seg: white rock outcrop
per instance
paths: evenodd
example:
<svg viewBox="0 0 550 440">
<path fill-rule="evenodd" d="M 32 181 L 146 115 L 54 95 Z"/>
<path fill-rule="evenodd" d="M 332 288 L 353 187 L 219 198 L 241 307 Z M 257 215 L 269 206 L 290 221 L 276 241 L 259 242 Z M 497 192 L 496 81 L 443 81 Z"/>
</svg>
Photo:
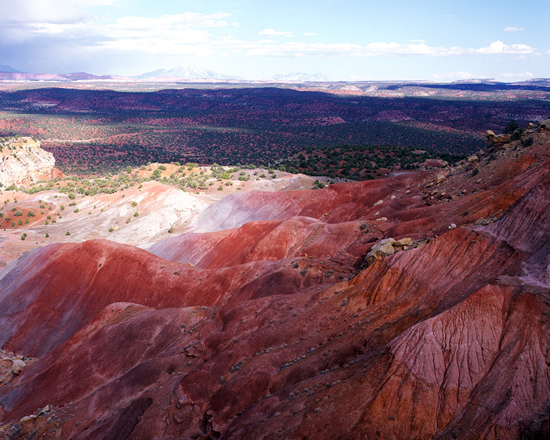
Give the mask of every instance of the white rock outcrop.
<svg viewBox="0 0 550 440">
<path fill-rule="evenodd" d="M 4 187 L 12 185 L 19 185 L 33 182 L 43 179 L 49 179 L 53 178 L 55 159 L 53 154 L 42 149 L 39 142 L 29 137 L 17 138 L 0 139 L 0 145 L 1 149 L 0 158 L 0 182 Z"/>
</svg>

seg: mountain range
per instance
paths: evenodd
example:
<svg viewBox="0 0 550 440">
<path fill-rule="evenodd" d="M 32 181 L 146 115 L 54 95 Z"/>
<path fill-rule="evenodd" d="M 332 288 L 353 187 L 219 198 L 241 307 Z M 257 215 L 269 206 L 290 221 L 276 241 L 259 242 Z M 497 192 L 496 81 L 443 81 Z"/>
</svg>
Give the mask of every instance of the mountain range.
<svg viewBox="0 0 550 440">
<path fill-rule="evenodd" d="M 219 73 L 204 68 L 185 65 L 186 66 L 179 65 L 168 68 L 163 68 L 145 73 L 134 77 L 137 79 L 174 79 L 197 80 L 236 80 L 241 78 L 234 76 Z"/>
<path fill-rule="evenodd" d="M 3 65 L 0 68 L 0 81 L 61 81 L 65 82 L 78 81 L 116 80 L 128 80 L 127 78 L 108 75 L 104 75 L 100 76 L 91 74 L 84 72 L 80 72 L 64 74 L 40 73 L 33 73 L 21 72 L 9 66 Z"/>
<path fill-rule="evenodd" d="M 0 65 L 0 80 L 31 81 L 67 81 L 90 80 L 128 80 L 132 79 L 154 81 L 195 80 L 221 81 L 234 80 L 244 80 L 237 76 L 224 74 L 203 68 L 187 65 L 179 65 L 155 70 L 140 74 L 129 78 L 113 75 L 103 75 L 99 76 L 82 72 L 66 74 L 36 73 L 32 73 L 22 72 L 7 65 Z M 282 82 L 325 82 L 330 80 L 324 75 L 319 73 L 311 74 L 300 72 L 280 74 L 273 76 L 272 80 Z"/>
</svg>

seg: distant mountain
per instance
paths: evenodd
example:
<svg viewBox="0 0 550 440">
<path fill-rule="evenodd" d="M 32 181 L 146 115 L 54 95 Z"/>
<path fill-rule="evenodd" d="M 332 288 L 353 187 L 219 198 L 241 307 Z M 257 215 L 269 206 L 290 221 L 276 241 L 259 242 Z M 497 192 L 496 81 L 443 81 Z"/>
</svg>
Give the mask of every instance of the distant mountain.
<svg viewBox="0 0 550 440">
<path fill-rule="evenodd" d="M 5 65 L 0 65 L 0 73 L 21 73 L 21 72 L 9 66 Z"/>
<path fill-rule="evenodd" d="M 278 81 L 290 81 L 311 82 L 322 82 L 329 81 L 329 78 L 322 74 L 318 73 L 314 74 L 310 74 L 301 72 L 295 72 L 297 73 L 282 74 L 278 74 L 273 77 L 273 80 Z"/>
<path fill-rule="evenodd" d="M 182 65 L 169 68 L 168 69 L 164 68 L 142 74 L 134 77 L 137 79 L 159 79 L 157 80 L 167 79 L 202 80 L 200 79 L 211 80 L 234 80 L 239 79 L 237 77 L 223 74 L 198 67 L 190 66 L 180 66 Z"/>
<path fill-rule="evenodd" d="M 76 81 L 86 81 L 109 80 L 128 80 L 128 78 L 107 75 L 101 76 L 94 75 L 82 72 L 65 74 L 34 73 L 26 73 L 20 72 L 14 69 L 11 71 L 2 70 L 2 68 L 9 68 L 9 66 L 0 66 L 0 81 L 65 81 L 69 82 Z"/>
</svg>

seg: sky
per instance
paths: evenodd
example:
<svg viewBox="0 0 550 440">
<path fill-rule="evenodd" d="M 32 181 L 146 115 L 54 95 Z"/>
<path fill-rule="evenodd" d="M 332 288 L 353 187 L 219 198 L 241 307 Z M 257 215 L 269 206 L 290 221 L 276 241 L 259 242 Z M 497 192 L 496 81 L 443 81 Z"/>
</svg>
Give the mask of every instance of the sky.
<svg viewBox="0 0 550 440">
<path fill-rule="evenodd" d="M 269 79 L 275 75 L 299 72 L 324 74 L 333 81 L 388 80 L 429 80 L 443 82 L 481 78 L 514 81 L 550 77 L 550 2 L 546 0 L 413 0 L 223 0 L 0 0 L 0 65 L 8 65 L 20 71 L 36 73 L 63 73 L 82 72 L 131 76 L 177 65 L 189 65 L 252 80 Z"/>
</svg>

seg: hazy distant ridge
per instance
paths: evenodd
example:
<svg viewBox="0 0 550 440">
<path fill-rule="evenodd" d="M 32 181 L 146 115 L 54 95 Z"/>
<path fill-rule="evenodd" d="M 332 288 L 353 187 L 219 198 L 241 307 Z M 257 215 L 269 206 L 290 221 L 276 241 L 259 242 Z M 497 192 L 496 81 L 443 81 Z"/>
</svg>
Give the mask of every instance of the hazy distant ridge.
<svg viewBox="0 0 550 440">
<path fill-rule="evenodd" d="M 324 75 L 319 73 L 311 74 L 300 72 L 284 74 L 278 74 L 273 77 L 273 80 L 278 81 L 292 81 L 313 82 L 320 82 L 329 81 L 329 78 Z"/>
<path fill-rule="evenodd" d="M 137 79 L 147 79 L 170 78 L 187 79 L 196 80 L 200 79 L 217 80 L 235 80 L 240 78 L 224 74 L 223 74 L 198 67 L 190 66 L 180 66 L 182 65 L 169 68 L 164 68 L 142 74 L 134 77 Z"/>
<path fill-rule="evenodd" d="M 9 66 L 5 65 L 0 65 L 0 73 L 21 73 L 21 72 Z"/>
</svg>

